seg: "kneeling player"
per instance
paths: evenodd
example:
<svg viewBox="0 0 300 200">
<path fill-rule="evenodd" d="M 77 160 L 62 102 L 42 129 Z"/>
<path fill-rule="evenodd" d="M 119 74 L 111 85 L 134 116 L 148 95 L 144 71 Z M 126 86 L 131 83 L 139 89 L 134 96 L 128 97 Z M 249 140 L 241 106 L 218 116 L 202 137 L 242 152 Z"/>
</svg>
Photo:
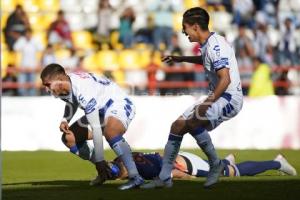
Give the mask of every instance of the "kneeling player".
<svg viewBox="0 0 300 200">
<path fill-rule="evenodd" d="M 225 168 L 221 173 L 221 175 L 226 177 L 243 176 L 253 176 L 265 172 L 269 170 L 277 170 L 285 174 L 294 176 L 298 175 L 296 171 L 281 154 L 277 155 L 274 160 L 262 161 L 247 161 L 235 164 L 235 158 L 233 154 L 229 154 L 226 158 L 222 160 L 225 164 Z M 172 178 L 184 179 L 200 177 L 206 177 L 209 171 L 209 166 L 208 161 L 204 160 L 200 157 L 194 154 L 186 152 L 179 152 L 179 153 L 175 160 L 172 171 Z M 153 179 L 159 175 L 162 165 L 162 156 L 158 153 L 151 153 L 133 152 L 133 158 L 138 170 L 140 175 L 145 179 L 149 180 Z M 118 157 L 109 163 L 111 171 L 110 171 L 112 179 L 125 179 L 128 177 L 128 173 L 120 157 Z M 92 185 L 102 184 L 99 180 L 96 179 L 91 182 Z"/>
<path fill-rule="evenodd" d="M 144 181 L 140 176 L 133 160 L 130 147 L 123 137 L 123 136 L 135 114 L 135 107 L 127 96 L 115 83 L 103 76 L 98 76 L 91 73 L 74 73 L 66 74 L 64 68 L 58 64 L 50 64 L 44 68 L 41 74 L 42 83 L 51 94 L 62 99 L 66 102 L 64 117 L 60 125 L 60 129 L 63 133 L 63 141 L 72 153 L 79 155 L 82 158 L 91 160 L 95 163 L 99 178 L 102 182 L 110 178 L 109 167 L 104 159 L 103 148 L 102 127 L 103 129 L 103 134 L 111 147 L 114 151 L 122 160 L 128 172 L 130 180 L 118 189 L 124 190 L 136 187 L 144 183 Z M 69 128 L 68 122 L 72 119 L 78 107 L 82 108 L 86 115 Z M 93 139 L 95 156 L 91 157 L 93 151 L 86 141 L 88 139 Z M 88 132 L 87 123 L 91 126 L 93 134 Z M 104 125 L 102 126 L 103 121 Z"/>
</svg>

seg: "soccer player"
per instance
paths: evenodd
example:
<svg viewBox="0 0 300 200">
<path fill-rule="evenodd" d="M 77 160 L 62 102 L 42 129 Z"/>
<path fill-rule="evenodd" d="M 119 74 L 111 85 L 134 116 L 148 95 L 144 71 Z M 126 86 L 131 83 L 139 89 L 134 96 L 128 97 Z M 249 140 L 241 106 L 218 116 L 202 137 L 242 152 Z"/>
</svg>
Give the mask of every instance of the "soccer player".
<svg viewBox="0 0 300 200">
<path fill-rule="evenodd" d="M 103 150 L 103 139 L 102 135 L 104 135 L 110 146 L 118 156 L 120 156 L 125 165 L 129 175 L 129 181 L 118 188 L 121 190 L 131 189 L 144 183 L 143 178 L 139 175 L 135 164 L 133 160 L 130 147 L 123 136 L 135 114 L 135 107 L 131 101 L 127 96 L 115 83 L 103 76 L 98 76 L 94 74 L 90 73 L 81 72 L 66 74 L 64 68 L 58 64 L 50 64 L 45 67 L 41 73 L 42 83 L 53 96 L 60 98 L 66 102 L 64 116 L 60 125 L 60 129 L 63 133 L 63 141 L 69 148 L 71 152 L 85 159 L 88 159 L 95 163 L 99 178 L 103 182 L 109 178 L 109 167 L 104 159 Z M 68 124 L 74 115 L 78 107 L 84 109 L 85 115 L 72 126 L 71 130 Z M 93 139 L 94 149 L 87 143 L 86 139 Z M 93 134 L 89 133 L 86 124 L 91 126 Z M 94 150 L 94 156 L 92 154 Z"/>
<path fill-rule="evenodd" d="M 280 154 L 276 156 L 275 160 L 261 161 L 247 161 L 235 164 L 235 158 L 233 154 L 229 154 L 226 158 L 222 160 L 224 162 L 225 166 L 224 170 L 221 173 L 221 175 L 226 177 L 245 176 L 254 176 L 260 174 L 269 170 L 277 170 L 291 176 L 296 176 L 297 172 L 293 166 L 289 164 L 285 157 Z M 172 170 L 172 178 L 185 179 L 199 177 L 206 177 L 208 173 L 209 169 L 209 165 L 207 161 L 196 155 L 188 152 L 179 152 L 175 160 Z M 140 175 L 145 179 L 150 180 L 158 176 L 162 166 L 162 159 L 161 155 L 157 152 L 153 153 L 133 152 L 133 158 L 138 170 Z M 125 179 L 128 177 L 128 173 L 120 157 L 116 157 L 113 161 L 108 162 L 111 170 L 110 171 L 112 179 Z M 90 183 L 93 185 L 102 184 L 96 180 Z"/>
<path fill-rule="evenodd" d="M 234 51 L 224 38 L 216 33 L 210 32 L 208 28 L 209 18 L 207 11 L 199 7 L 195 7 L 188 10 L 184 13 L 182 22 L 183 28 L 183 32 L 188 38 L 190 42 L 198 42 L 201 46 L 201 56 L 168 56 L 163 59 L 167 63 L 178 62 L 186 62 L 202 64 L 209 82 L 209 93 L 207 98 L 202 102 L 199 101 L 185 111 L 172 125 L 166 146 L 164 152 L 162 169 L 157 179 L 149 183 L 142 186 L 142 188 L 167 187 L 172 187 L 171 172 L 183 138 L 186 133 L 190 133 L 195 139 L 207 157 L 210 167 L 204 187 L 209 187 L 216 183 L 221 173 L 224 169 L 224 163 L 218 157 L 208 132 L 214 129 L 224 121 L 228 120 L 236 116 L 241 109 L 243 102 L 243 98 L 239 73 Z"/>
</svg>

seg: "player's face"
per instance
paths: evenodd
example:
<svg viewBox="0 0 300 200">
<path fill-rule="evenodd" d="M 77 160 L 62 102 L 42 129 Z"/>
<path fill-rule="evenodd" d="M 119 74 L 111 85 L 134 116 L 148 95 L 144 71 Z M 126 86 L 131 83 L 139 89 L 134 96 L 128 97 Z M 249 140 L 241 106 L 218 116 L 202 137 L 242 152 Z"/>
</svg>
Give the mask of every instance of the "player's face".
<svg viewBox="0 0 300 200">
<path fill-rule="evenodd" d="M 192 25 L 186 24 L 188 23 L 183 23 L 183 27 L 182 32 L 183 33 L 187 36 L 190 42 L 198 42 L 197 31 L 197 26 L 196 24 Z"/>
<path fill-rule="evenodd" d="M 56 97 L 60 97 L 67 96 L 69 93 L 70 88 L 69 84 L 71 84 L 67 81 L 65 81 L 57 79 L 45 79 L 44 81 L 43 79 L 43 84 L 45 87 L 47 92 Z"/>
</svg>

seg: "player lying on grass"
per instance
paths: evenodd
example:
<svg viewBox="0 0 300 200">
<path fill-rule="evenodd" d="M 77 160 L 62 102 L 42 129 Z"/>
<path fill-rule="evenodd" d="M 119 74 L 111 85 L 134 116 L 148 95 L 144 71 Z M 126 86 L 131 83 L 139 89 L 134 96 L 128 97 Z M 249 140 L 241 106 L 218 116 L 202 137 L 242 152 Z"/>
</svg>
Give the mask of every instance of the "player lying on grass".
<svg viewBox="0 0 300 200">
<path fill-rule="evenodd" d="M 103 150 L 103 141 L 102 132 L 111 147 L 114 151 L 122 160 L 128 172 L 129 181 L 118 188 L 122 190 L 133 188 L 139 186 L 145 182 L 138 173 L 137 169 L 133 160 L 130 147 L 123 137 L 123 136 L 135 114 L 135 107 L 128 97 L 115 83 L 103 76 L 98 76 L 94 74 L 81 72 L 66 74 L 64 68 L 58 64 L 50 64 L 44 68 L 41 74 L 42 83 L 53 96 L 58 97 L 66 102 L 65 110 L 63 119 L 60 125 L 60 129 L 63 133 L 62 139 L 65 145 L 69 148 L 71 152 L 79 156 L 84 159 L 90 159 L 90 154 L 94 152 L 93 160 L 90 160 L 95 164 L 100 180 L 104 182 L 106 179 L 110 178 L 109 167 L 104 159 Z M 69 128 L 69 123 L 76 111 L 78 107 L 82 108 L 86 114 L 73 127 Z M 90 150 L 90 147 L 86 141 L 88 139 L 92 139 L 94 144 L 94 150 Z M 91 126 L 93 135 L 87 131 L 87 130 L 88 123 Z M 85 130 L 85 132 L 80 132 L 80 130 Z M 79 134 L 74 135 L 74 133 L 83 133 Z"/>
<path fill-rule="evenodd" d="M 274 160 L 264 161 L 247 161 L 235 164 L 235 158 L 233 154 L 229 154 L 226 158 L 222 160 L 225 164 L 225 168 L 221 173 L 222 176 L 230 177 L 237 176 L 253 176 L 264 172 L 270 170 L 278 170 L 285 174 L 294 176 L 297 175 L 296 171 L 281 154 L 277 155 Z M 206 177 L 208 173 L 209 169 L 208 161 L 204 160 L 200 157 L 194 154 L 186 152 L 179 152 L 179 153 L 175 160 L 172 171 L 172 177 L 174 178 L 183 179 L 199 177 Z M 162 166 L 162 156 L 158 153 L 151 153 L 133 152 L 133 157 L 140 175 L 145 179 L 150 180 L 158 176 Z M 125 179 L 128 177 L 128 173 L 121 159 L 118 157 L 112 161 L 108 162 L 111 169 L 111 175 L 112 179 Z M 101 180 L 97 179 L 91 181 L 91 185 L 95 185 L 102 184 Z"/>
<path fill-rule="evenodd" d="M 224 169 L 225 165 L 218 157 L 211 139 L 209 132 L 217 127 L 223 122 L 231 119 L 237 115 L 242 108 L 243 102 L 243 96 L 241 86 L 241 82 L 234 50 L 224 37 L 210 31 L 208 27 L 209 21 L 209 16 L 206 10 L 199 7 L 188 9 L 183 15 L 182 24 L 182 31 L 188 38 L 190 42 L 196 42 L 200 44 L 201 48 L 201 56 L 167 56 L 162 60 L 169 63 L 180 62 L 184 62 L 195 63 L 203 65 L 204 71 L 209 83 L 209 90 L 208 97 L 203 101 L 198 101 L 188 109 L 172 123 L 169 134 L 168 140 L 165 146 L 164 152 L 162 169 L 157 179 L 140 187 L 144 188 L 167 187 L 172 187 L 171 173 L 175 159 L 179 151 L 183 137 L 187 133 L 191 134 L 207 157 L 210 167 L 204 186 L 206 188 L 216 184 L 221 173 Z"/>
</svg>

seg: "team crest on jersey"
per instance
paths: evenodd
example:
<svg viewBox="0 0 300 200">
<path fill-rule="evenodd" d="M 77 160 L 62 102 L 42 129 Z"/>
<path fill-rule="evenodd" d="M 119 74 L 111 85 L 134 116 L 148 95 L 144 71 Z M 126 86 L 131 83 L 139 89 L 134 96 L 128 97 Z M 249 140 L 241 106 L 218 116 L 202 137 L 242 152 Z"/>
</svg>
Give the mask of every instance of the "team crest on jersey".
<svg viewBox="0 0 300 200">
<path fill-rule="evenodd" d="M 219 45 L 215 45 L 213 49 L 215 52 L 216 50 L 216 55 L 219 56 L 220 56 L 220 46 Z"/>
</svg>

